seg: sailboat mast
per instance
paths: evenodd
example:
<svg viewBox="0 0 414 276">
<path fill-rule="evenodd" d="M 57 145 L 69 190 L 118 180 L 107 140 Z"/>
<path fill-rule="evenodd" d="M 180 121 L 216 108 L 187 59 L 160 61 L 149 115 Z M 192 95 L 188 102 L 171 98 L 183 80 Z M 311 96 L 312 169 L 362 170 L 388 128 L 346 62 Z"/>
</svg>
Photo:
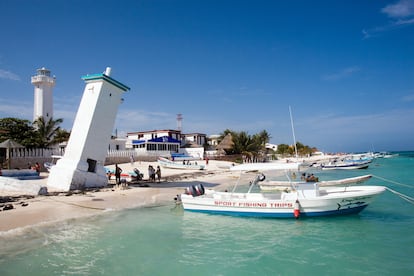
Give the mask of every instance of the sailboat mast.
<svg viewBox="0 0 414 276">
<path fill-rule="evenodd" d="M 298 157 L 298 155 L 296 141 L 294 127 L 292 114 L 291 107 L 292 106 L 289 106 L 289 110 L 291 122 L 291 125 L 293 137 L 295 151 L 295 155 L 297 159 Z"/>
</svg>

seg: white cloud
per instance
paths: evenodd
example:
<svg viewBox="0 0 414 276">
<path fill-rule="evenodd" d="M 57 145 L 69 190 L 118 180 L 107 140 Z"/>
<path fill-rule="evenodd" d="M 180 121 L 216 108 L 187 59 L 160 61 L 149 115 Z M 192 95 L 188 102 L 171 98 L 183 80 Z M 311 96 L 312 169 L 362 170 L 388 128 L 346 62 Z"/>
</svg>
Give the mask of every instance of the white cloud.
<svg viewBox="0 0 414 276">
<path fill-rule="evenodd" d="M 366 39 L 377 36 L 382 33 L 393 29 L 395 28 L 395 25 L 393 24 L 389 24 L 389 25 L 377 27 L 369 29 L 366 29 L 362 30 L 363 38 L 364 39 Z"/>
<path fill-rule="evenodd" d="M 353 115 L 327 114 L 321 113 L 315 116 L 310 116 L 298 122 L 297 130 L 305 134 L 306 138 L 313 141 L 313 144 L 319 143 L 324 140 L 326 144 L 333 144 L 337 141 L 341 140 L 350 143 L 361 142 L 370 142 L 379 139 L 384 139 L 397 140 L 403 137 L 412 137 L 414 134 L 414 128 L 406 127 L 412 124 L 410 121 L 414 118 L 414 109 L 399 109 L 387 111 L 382 113 Z"/>
<path fill-rule="evenodd" d="M 164 112 L 156 112 L 143 110 L 131 109 L 125 109 L 121 106 L 116 117 L 115 127 L 119 130 L 130 132 L 139 131 L 144 131 L 156 129 L 176 129 L 176 114 L 172 114 Z"/>
<path fill-rule="evenodd" d="M 414 24 L 414 18 L 410 18 L 412 19 L 408 19 L 406 20 L 400 19 L 397 21 L 395 23 L 396 26 L 400 26 Z"/>
<path fill-rule="evenodd" d="M 333 81 L 338 80 L 349 77 L 350 76 L 361 70 L 358 66 L 351 66 L 353 67 L 348 67 L 343 69 L 338 72 L 330 74 L 326 74 L 323 76 L 322 77 L 323 80 Z"/>
<path fill-rule="evenodd" d="M 6 70 L 0 69 L 0 78 L 5 79 L 13 80 L 18 81 L 20 81 L 20 77 L 17 75 L 11 72 Z"/>
<path fill-rule="evenodd" d="M 385 14 L 389 17 L 393 19 L 392 21 L 384 25 L 362 30 L 363 39 L 366 39 L 377 36 L 382 33 L 394 30 L 395 29 L 409 26 L 414 24 L 414 0 L 401 0 L 394 4 L 388 5 L 381 9 L 381 12 Z"/>
<path fill-rule="evenodd" d="M 414 94 L 409 94 L 411 95 L 407 95 L 402 98 L 402 101 L 405 102 L 413 102 L 414 100 Z"/>
<path fill-rule="evenodd" d="M 366 151 L 371 150 L 374 144 L 377 150 L 381 149 L 386 150 L 409 149 L 414 145 L 412 141 L 408 141 L 414 136 L 414 128 L 406 127 L 411 125 L 410 121 L 414 116 L 414 109 L 401 109 L 372 114 L 351 114 L 325 113 L 322 107 L 308 116 L 295 118 L 295 128 L 296 140 L 307 145 L 316 147 L 320 150 L 328 152 L 339 152 Z M 284 140 L 276 141 L 279 143 L 290 143 L 292 138 L 285 134 Z M 281 135 L 281 131 L 274 131 L 277 135 Z M 288 127 L 284 130 L 288 133 Z M 271 134 L 273 130 L 268 130 Z"/>
<path fill-rule="evenodd" d="M 414 1 L 412 0 L 400 0 L 400 1 L 394 4 L 387 5 L 387 6 L 381 9 L 381 11 L 387 15 L 388 17 L 395 18 L 399 18 L 406 17 L 414 15 Z"/>
<path fill-rule="evenodd" d="M 33 103 L 31 102 L 25 102 L 21 100 L 12 100 L 1 98 L 0 99 L 0 117 L 11 117 L 15 118 L 31 120 L 33 116 Z"/>
</svg>

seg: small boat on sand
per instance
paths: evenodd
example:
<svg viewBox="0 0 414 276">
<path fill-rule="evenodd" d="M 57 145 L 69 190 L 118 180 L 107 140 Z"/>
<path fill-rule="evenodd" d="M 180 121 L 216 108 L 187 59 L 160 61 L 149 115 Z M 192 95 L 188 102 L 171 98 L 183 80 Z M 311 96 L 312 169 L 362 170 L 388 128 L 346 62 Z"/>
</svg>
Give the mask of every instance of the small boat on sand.
<svg viewBox="0 0 414 276">
<path fill-rule="evenodd" d="M 204 189 L 203 184 L 193 185 L 187 188 L 185 192 L 177 197 L 177 201 L 182 204 L 184 210 L 189 211 L 216 214 L 238 216 L 258 217 L 281 218 L 292 218 L 322 216 L 354 214 L 358 213 L 368 206 L 374 199 L 378 195 L 385 191 L 385 187 L 381 186 L 362 186 L 340 187 L 320 187 L 319 183 L 301 183 L 292 185 L 292 189 L 288 191 L 276 191 L 271 193 L 253 192 L 253 188 L 257 186 L 259 182 L 263 182 L 266 177 L 262 172 L 256 172 L 247 192 L 236 192 L 239 181 L 231 192 Z M 241 165 L 230 168 L 233 170 L 255 171 L 254 166 Z M 286 170 L 286 165 L 281 169 Z M 291 169 L 296 169 L 293 165 Z M 260 164 L 256 167 L 260 168 Z M 263 165 L 266 167 L 270 165 Z"/>
<path fill-rule="evenodd" d="M 115 173 L 115 171 L 114 169 L 110 169 L 106 167 L 105 168 L 106 174 L 108 178 L 108 180 L 114 179 L 114 181 L 116 177 Z M 123 179 L 124 179 L 128 182 L 129 182 L 133 179 L 132 178 L 133 173 L 131 172 L 123 172 L 120 174 L 120 178 Z"/>
<path fill-rule="evenodd" d="M 159 157 L 158 160 L 157 160 L 160 165 L 165 168 L 178 169 L 185 169 L 198 170 L 202 170 L 204 169 L 204 165 L 200 165 L 195 161 L 184 160 L 176 162 L 162 157 Z"/>
</svg>

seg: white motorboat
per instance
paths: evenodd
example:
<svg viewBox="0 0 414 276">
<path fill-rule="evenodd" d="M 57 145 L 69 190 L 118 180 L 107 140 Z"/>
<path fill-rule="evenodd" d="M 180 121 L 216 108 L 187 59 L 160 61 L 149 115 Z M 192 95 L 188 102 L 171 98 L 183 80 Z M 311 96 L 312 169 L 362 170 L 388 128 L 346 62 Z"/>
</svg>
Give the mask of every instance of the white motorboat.
<svg viewBox="0 0 414 276">
<path fill-rule="evenodd" d="M 217 191 L 205 189 L 202 184 L 192 186 L 187 188 L 185 193 L 177 198 L 182 205 L 184 210 L 188 211 L 238 216 L 284 218 L 322 216 L 353 214 L 358 213 L 368 206 L 374 199 L 378 195 L 385 191 L 385 187 L 381 186 L 363 186 L 341 187 L 320 187 L 319 183 L 300 183 L 292 186 L 292 189 L 288 191 L 279 191 L 270 193 L 252 192 L 254 187 L 266 178 L 263 173 L 256 173 L 248 191 L 243 193 L 235 191 L 237 184 L 234 189 L 230 192 Z M 245 165 L 232 167 L 232 171 L 240 169 L 252 171 L 257 170 Z M 263 167 L 270 167 L 269 162 L 262 165 L 256 164 L 258 168 Z M 282 169 L 286 170 L 288 166 L 281 166 Z"/>
<path fill-rule="evenodd" d="M 367 169 L 369 165 L 370 162 L 368 161 L 335 161 L 325 164 L 321 164 L 321 169 L 324 170 L 330 170 L 339 169 L 343 170 L 360 169 Z"/>
<path fill-rule="evenodd" d="M 185 160 L 177 162 L 161 157 L 159 157 L 158 160 L 157 160 L 160 165 L 165 168 L 180 169 L 202 170 L 204 169 L 204 165 L 198 164 L 197 161 L 193 161 Z"/>
</svg>

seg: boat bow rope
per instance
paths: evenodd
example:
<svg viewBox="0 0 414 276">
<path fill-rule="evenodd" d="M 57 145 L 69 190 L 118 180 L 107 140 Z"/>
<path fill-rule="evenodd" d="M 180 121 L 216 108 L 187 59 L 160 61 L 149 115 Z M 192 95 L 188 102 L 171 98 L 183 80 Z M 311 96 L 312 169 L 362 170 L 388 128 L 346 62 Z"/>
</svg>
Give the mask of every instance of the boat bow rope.
<svg viewBox="0 0 414 276">
<path fill-rule="evenodd" d="M 402 199 L 414 205 L 414 198 L 407 195 L 399 192 L 390 188 L 385 186 L 386 190 L 387 190 L 394 194 L 398 196 Z M 391 180 L 379 176 L 373 175 L 372 176 L 378 179 L 404 187 L 413 188 L 413 187 L 414 186 L 401 183 Z"/>
</svg>

